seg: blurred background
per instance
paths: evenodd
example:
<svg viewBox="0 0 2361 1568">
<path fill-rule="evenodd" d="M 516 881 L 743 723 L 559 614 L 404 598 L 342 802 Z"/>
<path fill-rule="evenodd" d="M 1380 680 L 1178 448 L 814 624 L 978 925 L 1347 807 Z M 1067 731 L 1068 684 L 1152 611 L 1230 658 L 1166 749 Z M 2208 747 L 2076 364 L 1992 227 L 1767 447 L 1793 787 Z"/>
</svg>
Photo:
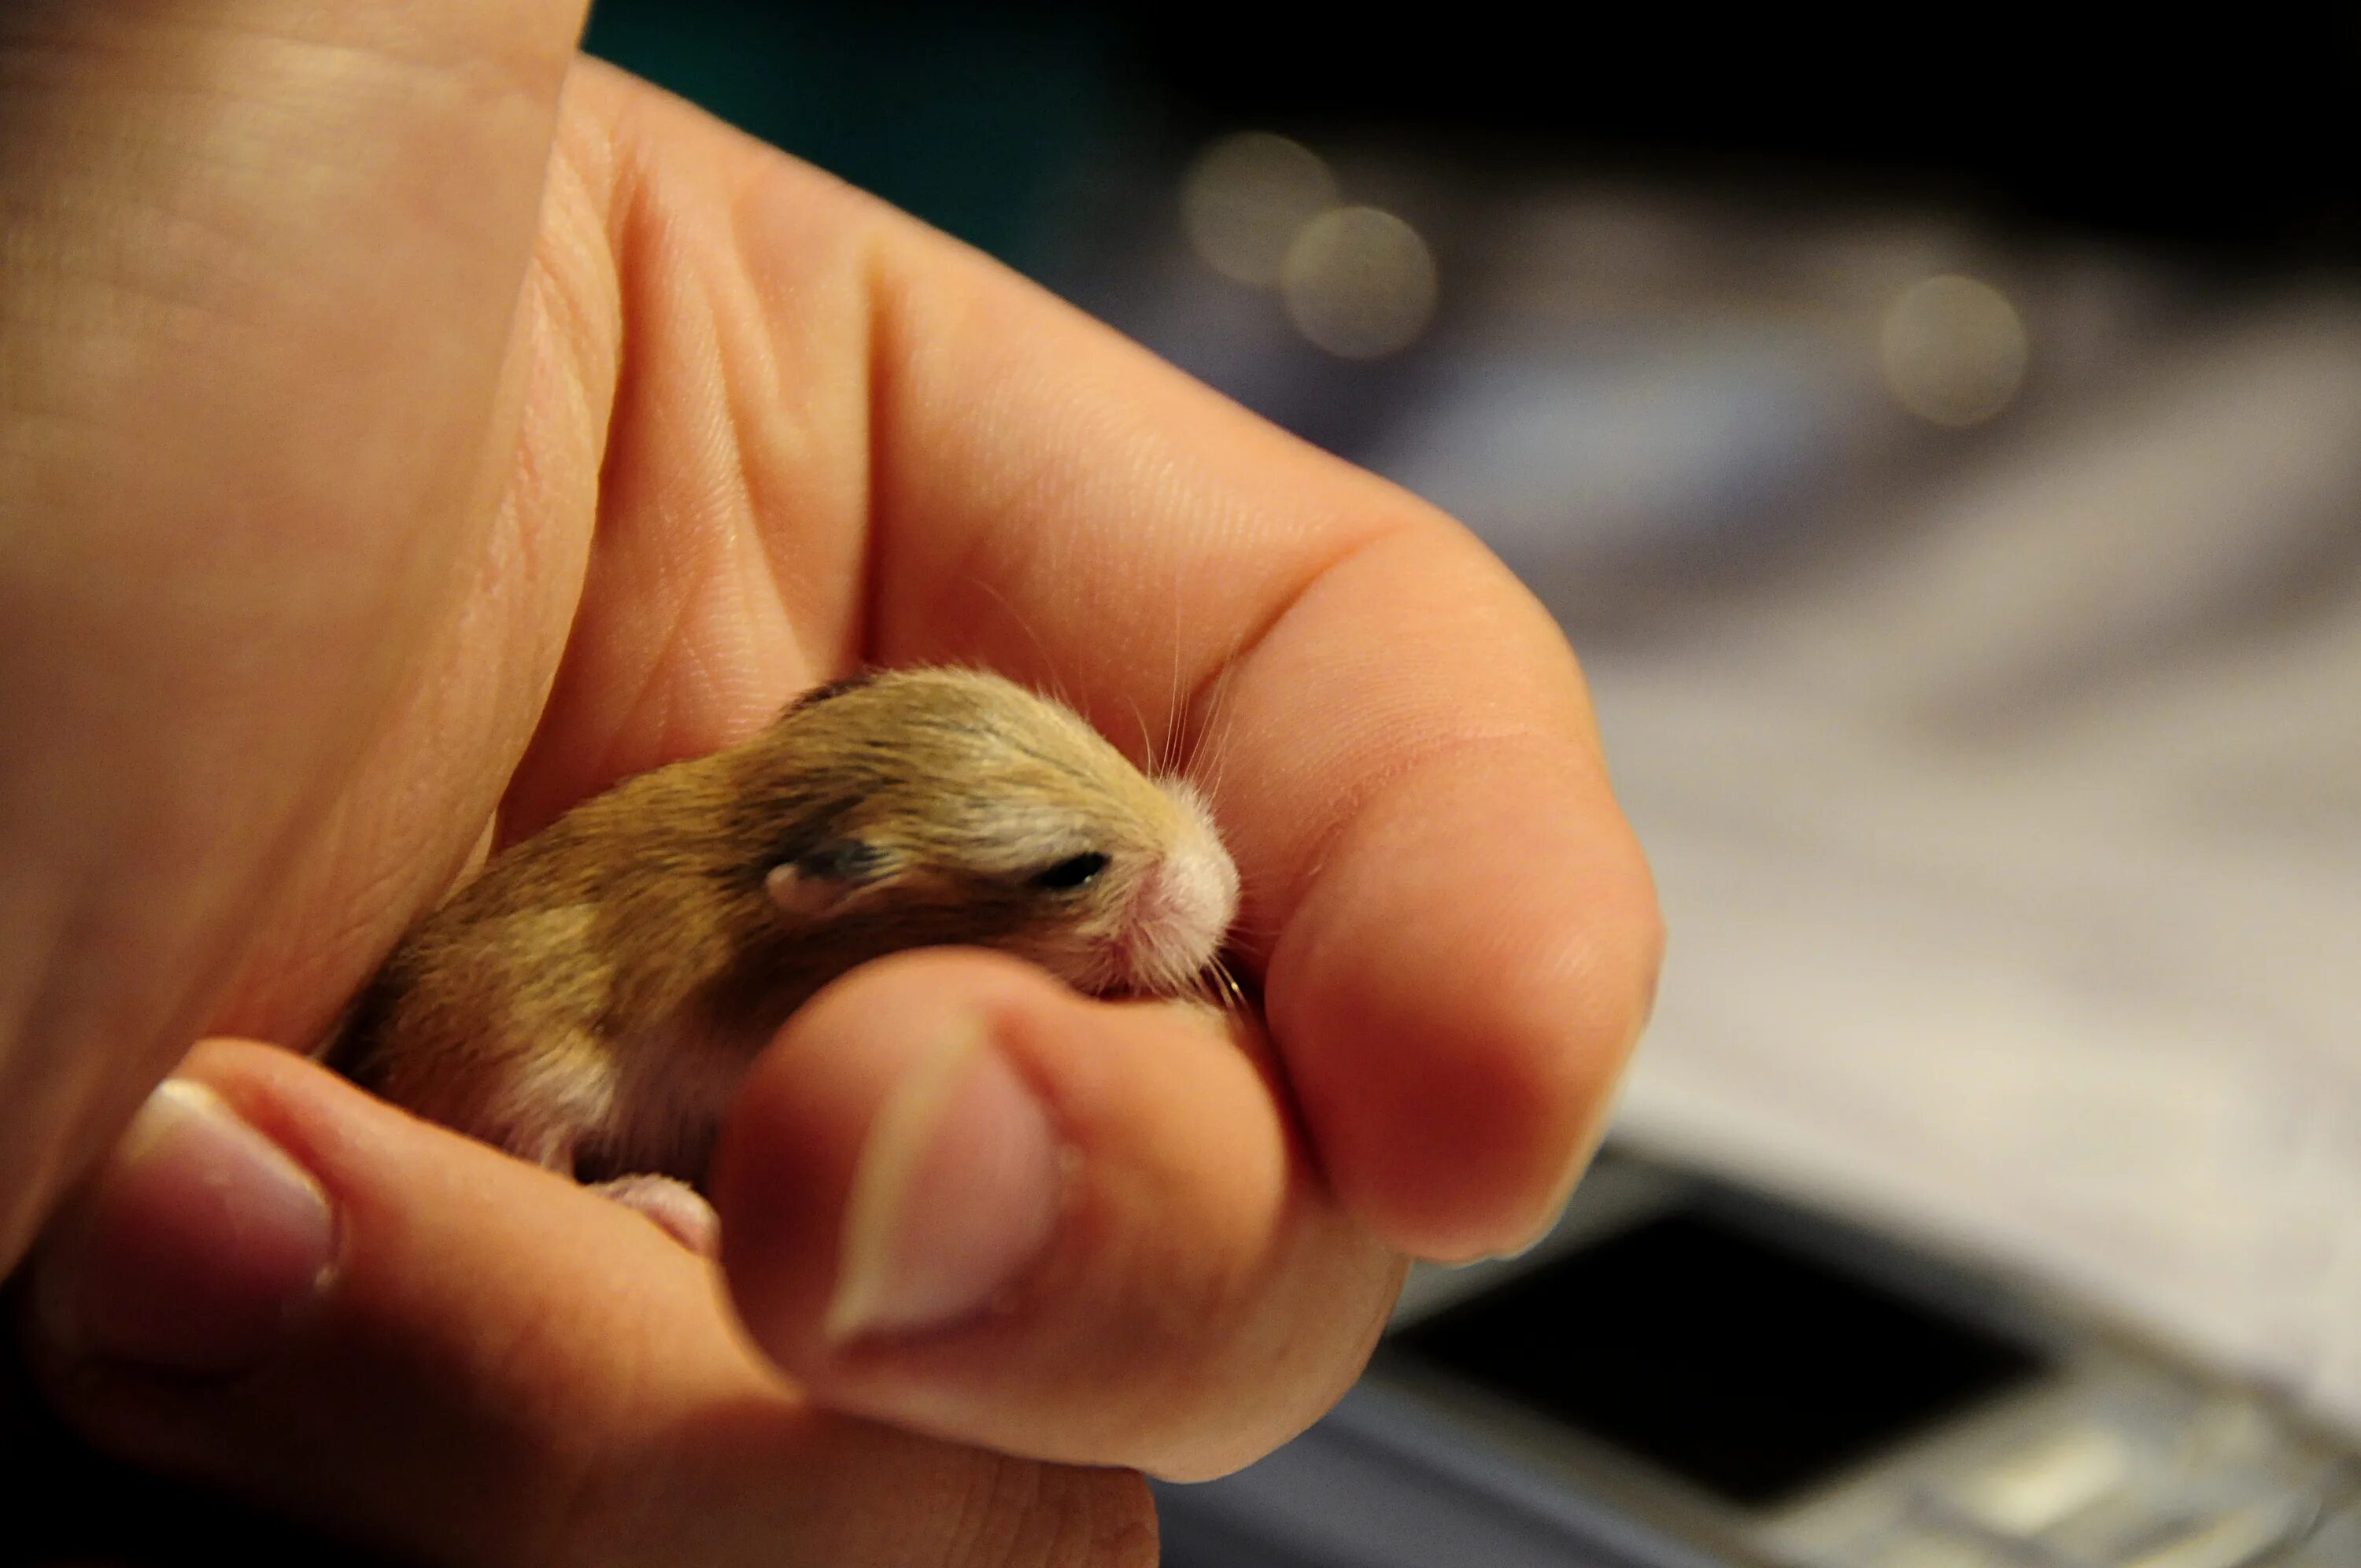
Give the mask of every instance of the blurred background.
<svg viewBox="0 0 2361 1568">
<path fill-rule="evenodd" d="M 2361 71 L 2355 23 L 2241 14 L 2176 33 L 2156 19 L 2074 38 L 2049 12 L 1984 7 L 1872 24 L 1567 17 L 1544 31 L 1507 8 L 1462 4 L 1412 27 L 1307 6 L 809 5 L 601 0 L 588 46 L 1005 258 L 1251 408 L 1444 505 L 1487 537 L 1562 617 L 1590 670 L 1621 791 L 1656 863 L 1673 939 L 1660 1013 L 1620 1114 L 1626 1135 L 1975 1252 L 2096 1299 L 2361 1431 L 2361 211 L 2351 119 Z"/>
</svg>

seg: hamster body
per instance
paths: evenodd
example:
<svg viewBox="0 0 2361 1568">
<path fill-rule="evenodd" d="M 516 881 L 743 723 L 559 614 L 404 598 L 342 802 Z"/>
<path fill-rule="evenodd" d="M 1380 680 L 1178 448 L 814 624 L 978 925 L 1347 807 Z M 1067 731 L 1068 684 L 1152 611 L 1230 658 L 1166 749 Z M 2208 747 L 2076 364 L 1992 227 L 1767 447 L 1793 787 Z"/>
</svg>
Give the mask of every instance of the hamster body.
<svg viewBox="0 0 2361 1568">
<path fill-rule="evenodd" d="M 796 1006 L 856 964 L 905 948 L 984 944 L 1035 960 L 1084 992 L 1169 994 L 1191 989 L 1213 963 L 1237 905 L 1237 875 L 1200 797 L 1185 782 L 1148 780 L 1073 712 L 998 677 L 964 670 L 877 673 L 812 691 L 744 744 L 628 779 L 502 853 L 404 938 L 361 995 L 326 1055 L 330 1064 L 390 1100 L 549 1168 L 589 1180 L 647 1174 L 699 1181 L 728 1102 L 751 1060 Z"/>
</svg>

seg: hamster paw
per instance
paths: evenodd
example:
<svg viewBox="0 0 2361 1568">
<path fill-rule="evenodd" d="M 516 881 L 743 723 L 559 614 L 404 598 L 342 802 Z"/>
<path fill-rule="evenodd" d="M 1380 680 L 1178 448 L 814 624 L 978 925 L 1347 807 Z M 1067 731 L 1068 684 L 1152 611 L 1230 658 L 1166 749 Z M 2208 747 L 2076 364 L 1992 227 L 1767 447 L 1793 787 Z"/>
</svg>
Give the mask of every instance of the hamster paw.
<svg viewBox="0 0 2361 1568">
<path fill-rule="evenodd" d="M 662 1175 L 643 1174 L 620 1178 L 594 1185 L 591 1189 L 643 1215 L 693 1253 L 709 1258 L 719 1256 L 719 1218 L 713 1208 L 698 1192 L 682 1181 Z"/>
</svg>

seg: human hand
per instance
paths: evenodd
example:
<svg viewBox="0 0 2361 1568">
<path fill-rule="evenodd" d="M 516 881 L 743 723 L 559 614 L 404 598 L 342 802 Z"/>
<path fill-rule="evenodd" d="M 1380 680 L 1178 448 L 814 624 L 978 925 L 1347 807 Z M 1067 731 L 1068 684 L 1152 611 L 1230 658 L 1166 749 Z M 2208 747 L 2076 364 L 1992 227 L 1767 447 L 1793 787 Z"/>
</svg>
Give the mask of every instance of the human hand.
<svg viewBox="0 0 2361 1568">
<path fill-rule="evenodd" d="M 36 1356 L 61 1409 L 110 1447 L 426 1558 L 475 1561 L 809 1560 L 1101 1561 L 1149 1541 L 1137 1487 L 1099 1463 L 1202 1475 L 1250 1458 L 1318 1414 L 1358 1369 L 1408 1253 L 1462 1257 L 1527 1239 L 1571 1183 L 1653 984 L 1658 933 L 1644 870 L 1610 801 L 1576 671 L 1547 618 L 1466 535 L 1410 498 L 1273 432 L 950 242 L 600 66 L 573 70 L 536 220 L 532 203 L 573 16 L 566 6 L 420 7 L 320 21 L 301 6 L 212 6 L 178 28 L 60 7 L 9 17 L 0 47 L 0 147 L 31 170 L 0 316 L 12 411 L 0 444 L 0 492 L 40 497 L 39 526 L 0 540 L 0 702 L 27 716 L 0 785 L 14 884 L 0 1015 L 0 1192 L 17 1244 L 196 1029 L 310 1038 L 403 925 L 486 844 L 514 839 L 625 773 L 737 740 L 794 690 L 860 663 L 980 662 L 1062 692 L 1113 737 L 1145 734 L 1197 760 L 1246 881 L 1240 941 L 1266 984 L 1276 1074 L 1186 1017 L 1080 1001 L 1000 960 L 923 953 L 857 975 L 785 1029 L 734 1111 L 716 1185 L 739 1334 L 700 1269 L 628 1212 L 379 1105 L 285 1053 L 210 1047 L 187 1066 L 236 1116 L 222 1136 L 134 1137 L 52 1245 Z M 933 1038 L 970 1025 L 1064 1151 L 1071 1187 L 982 1311 L 925 1333 L 833 1339 L 824 1332 L 859 1152 Z M 258 1146 L 296 1162 L 266 1245 L 225 1248 L 181 1178 Z M 126 1343 L 126 1293 L 170 1284 L 213 1343 Z M 145 1126 L 217 1127 L 211 1102 L 170 1091 Z"/>
</svg>

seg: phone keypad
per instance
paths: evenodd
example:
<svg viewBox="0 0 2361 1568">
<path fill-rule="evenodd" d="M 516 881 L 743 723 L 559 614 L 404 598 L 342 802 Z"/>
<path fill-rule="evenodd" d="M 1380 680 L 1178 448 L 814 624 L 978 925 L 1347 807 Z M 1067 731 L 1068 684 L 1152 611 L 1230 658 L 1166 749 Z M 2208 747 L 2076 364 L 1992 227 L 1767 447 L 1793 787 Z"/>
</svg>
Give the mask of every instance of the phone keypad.
<svg viewBox="0 0 2361 1568">
<path fill-rule="evenodd" d="M 1986 1533 L 2010 1539 L 2037 1536 L 2121 1490 L 2132 1477 L 2135 1458 L 2130 1445 L 2117 1429 L 2089 1421 L 2047 1435 L 1935 1489 L 1935 1508 Z"/>
<path fill-rule="evenodd" d="M 1845 1546 L 1829 1541 L 1796 1559 L 1832 1568 L 2361 1568 L 2361 1474 L 2351 1462 L 2298 1438 L 2242 1400 L 2159 1406 L 2144 1398 L 2126 1405 L 2088 1401 L 2073 1413 L 2054 1407 L 2037 1430 L 1953 1449 L 1916 1469 L 1885 1507 L 1855 1514 L 1859 1530 Z"/>
<path fill-rule="evenodd" d="M 2261 1499 L 2242 1508 L 2209 1519 L 2177 1521 L 2169 1538 L 2130 1558 L 2126 1568 L 2248 1568 L 2264 1561 L 2315 1521 L 2317 1510 L 2298 1498 Z"/>
<path fill-rule="evenodd" d="M 2272 1564 L 2272 1568 L 2351 1568 L 2361 1563 L 2361 1505 L 2343 1509 L 2321 1524 L 2291 1556 Z"/>
<path fill-rule="evenodd" d="M 2149 1515 L 2136 1538 L 2079 1548 L 2058 1537 L 2010 1537 L 1949 1527 L 1931 1519 L 1883 1532 L 1849 1558 L 1862 1568 L 2353 1568 L 2361 1559 L 2350 1556 L 2285 1555 L 2316 1519 L 2316 1510 L 2296 1499 L 2278 1498 L 2212 1517 Z"/>
<path fill-rule="evenodd" d="M 2022 1530 L 1993 1528 L 2000 1522 L 1988 1513 L 1979 1519 L 1939 1506 L 1930 1510 L 1980 1534 L 1992 1546 L 2028 1547 L 2024 1560 L 2073 1568 L 2248 1568 L 2304 1534 L 2319 1519 L 2319 1497 L 2276 1488 L 2234 1499 L 2217 1495 L 2233 1489 L 2184 1475 L 2169 1492 L 2145 1486 L 2087 1495 L 2074 1507 L 2040 1519 L 2035 1528 Z M 2197 1501 L 2189 1493 L 2217 1493 L 2210 1501 Z"/>
<path fill-rule="evenodd" d="M 1870 1557 L 1880 1568 L 1993 1568 L 1995 1561 L 1991 1542 L 1978 1538 L 1949 1532 L 1934 1533 L 1918 1529 L 1884 1535 L 1876 1544 Z"/>
</svg>

